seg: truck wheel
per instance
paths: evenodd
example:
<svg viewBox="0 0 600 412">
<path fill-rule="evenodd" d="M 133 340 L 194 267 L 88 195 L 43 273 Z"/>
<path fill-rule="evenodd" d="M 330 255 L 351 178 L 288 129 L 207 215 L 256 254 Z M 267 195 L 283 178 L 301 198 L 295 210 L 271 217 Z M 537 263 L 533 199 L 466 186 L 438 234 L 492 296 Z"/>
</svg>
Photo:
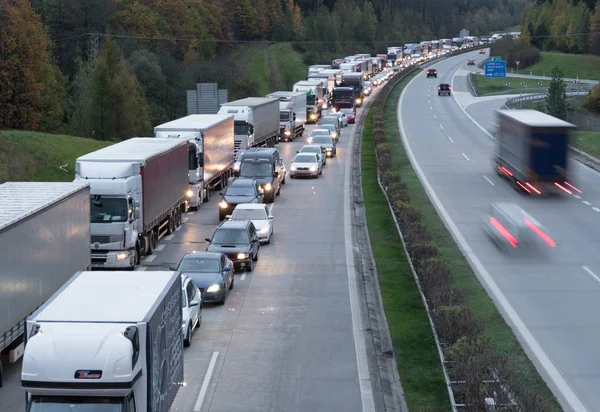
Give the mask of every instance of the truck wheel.
<svg viewBox="0 0 600 412">
<path fill-rule="evenodd" d="M 176 213 L 176 225 L 177 227 L 181 226 L 182 220 L 181 221 L 182 215 L 182 214 L 181 210 L 177 210 Z"/>
<path fill-rule="evenodd" d="M 147 245 L 148 247 L 146 253 L 148 255 L 152 255 L 156 246 L 156 242 L 154 233 L 152 231 L 148 236 Z"/>
<path fill-rule="evenodd" d="M 141 256 L 139 243 L 140 242 L 136 243 L 135 252 L 135 257 L 134 261 L 135 265 L 140 265 L 141 263 Z"/>
<path fill-rule="evenodd" d="M 208 202 L 210 198 L 210 189 L 208 186 L 206 189 L 205 196 L 203 200 L 204 203 Z"/>
</svg>

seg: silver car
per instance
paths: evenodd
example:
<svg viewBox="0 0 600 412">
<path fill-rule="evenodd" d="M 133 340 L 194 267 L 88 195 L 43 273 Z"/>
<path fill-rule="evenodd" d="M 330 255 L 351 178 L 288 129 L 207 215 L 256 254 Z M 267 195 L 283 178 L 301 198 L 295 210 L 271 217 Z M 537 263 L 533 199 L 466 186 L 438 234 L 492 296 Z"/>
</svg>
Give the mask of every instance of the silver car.
<svg viewBox="0 0 600 412">
<path fill-rule="evenodd" d="M 339 130 L 335 125 L 331 124 L 322 124 L 318 126 L 320 127 L 319 128 L 328 130 L 329 131 L 331 136 L 336 143 L 339 139 Z"/>
<path fill-rule="evenodd" d="M 340 127 L 346 127 L 348 124 L 348 120 L 344 113 L 339 112 L 335 112 L 328 115 L 328 116 L 337 117 L 340 123 Z"/>
<path fill-rule="evenodd" d="M 322 174 L 322 169 L 323 165 L 320 159 L 322 156 L 321 154 L 312 152 L 305 152 L 301 153 L 298 153 L 292 162 L 290 168 L 290 178 L 295 178 L 299 176 L 305 176 L 317 178 Z"/>
<path fill-rule="evenodd" d="M 320 162 L 322 167 L 326 165 L 326 161 L 325 150 L 321 145 L 313 144 L 309 145 L 305 145 L 298 151 L 297 152 L 298 154 L 303 153 L 313 153 L 318 155 L 318 159 Z"/>
<path fill-rule="evenodd" d="M 313 138 L 312 144 L 319 145 L 325 149 L 325 153 L 326 157 L 336 157 L 337 155 L 336 144 L 334 140 L 330 136 L 320 135 Z"/>
<path fill-rule="evenodd" d="M 312 145 L 314 137 L 320 136 L 324 136 L 331 137 L 331 132 L 327 129 L 321 129 L 320 128 L 312 130 L 311 134 L 307 138 L 307 143 Z"/>
</svg>

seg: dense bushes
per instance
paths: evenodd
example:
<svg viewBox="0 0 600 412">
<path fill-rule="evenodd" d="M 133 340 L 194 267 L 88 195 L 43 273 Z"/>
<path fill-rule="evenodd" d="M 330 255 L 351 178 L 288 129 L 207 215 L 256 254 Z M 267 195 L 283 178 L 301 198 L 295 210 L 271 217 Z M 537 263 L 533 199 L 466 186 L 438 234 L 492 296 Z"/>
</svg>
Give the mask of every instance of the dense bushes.
<svg viewBox="0 0 600 412">
<path fill-rule="evenodd" d="M 507 67 L 517 68 L 516 60 L 520 62 L 518 68 L 522 69 L 538 63 L 541 58 L 540 50 L 532 46 L 520 42 L 516 42 L 512 39 L 502 39 L 492 43 L 490 47 L 490 56 L 501 56 L 503 60 L 506 60 Z"/>
<path fill-rule="evenodd" d="M 403 76 L 396 76 L 386 84 L 372 105 L 371 112 L 373 120 L 373 136 L 379 172 L 380 180 L 390 202 L 419 281 L 419 285 L 426 299 L 438 337 L 448 362 L 448 370 L 452 381 L 464 382 L 453 386 L 457 402 L 468 404 L 467 410 L 476 411 L 485 411 L 486 398 L 494 398 L 497 405 L 503 404 L 506 411 L 541 411 L 546 410 L 536 392 L 519 383 L 520 374 L 512 371 L 510 360 L 497 355 L 492 344 L 484 334 L 484 329 L 466 302 L 462 293 L 454 286 L 449 267 L 441 257 L 429 231 L 422 221 L 422 216 L 411 200 L 408 188 L 395 168 L 384 125 L 384 109 L 385 101 L 390 91 Z M 506 391 L 506 387 L 518 394 L 519 405 L 514 405 Z"/>
<path fill-rule="evenodd" d="M 585 97 L 584 107 L 592 112 L 600 114 L 600 85 L 595 85 L 590 92 L 586 98 Z"/>
</svg>

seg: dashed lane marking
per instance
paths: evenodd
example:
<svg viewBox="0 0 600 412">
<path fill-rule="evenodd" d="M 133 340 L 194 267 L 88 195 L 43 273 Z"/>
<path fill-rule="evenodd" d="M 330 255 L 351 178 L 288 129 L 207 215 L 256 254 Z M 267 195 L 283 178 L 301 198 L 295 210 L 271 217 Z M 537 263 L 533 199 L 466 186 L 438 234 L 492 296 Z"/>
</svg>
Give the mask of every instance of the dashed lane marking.
<svg viewBox="0 0 600 412">
<path fill-rule="evenodd" d="M 483 175 L 484 179 L 493 186 L 495 186 L 495 185 L 487 176 Z"/>
</svg>

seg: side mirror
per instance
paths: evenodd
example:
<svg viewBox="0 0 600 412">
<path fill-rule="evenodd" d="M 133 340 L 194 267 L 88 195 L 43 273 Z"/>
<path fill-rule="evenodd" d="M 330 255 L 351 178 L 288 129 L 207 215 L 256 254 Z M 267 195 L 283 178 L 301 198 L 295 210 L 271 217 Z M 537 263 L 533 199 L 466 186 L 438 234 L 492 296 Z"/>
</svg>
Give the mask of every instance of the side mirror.
<svg viewBox="0 0 600 412">
<path fill-rule="evenodd" d="M 233 269 L 229 266 L 225 267 L 224 266 L 223 272 L 229 272 Z"/>
<path fill-rule="evenodd" d="M 140 219 L 140 213 L 139 209 L 135 209 L 134 212 L 134 219 Z"/>
<path fill-rule="evenodd" d="M 228 220 L 232 219 L 231 218 L 231 215 L 227 215 L 224 217 Z"/>
<path fill-rule="evenodd" d="M 138 201 L 134 201 L 134 204 L 135 208 L 139 208 L 140 206 L 140 202 Z"/>
<path fill-rule="evenodd" d="M 273 177 L 278 177 L 279 176 L 279 172 L 278 171 L 274 171 L 273 173 Z"/>
<path fill-rule="evenodd" d="M 209 243 L 211 243 L 211 239 L 209 238 L 205 238 L 205 241 Z"/>
<path fill-rule="evenodd" d="M 273 220 L 274 218 L 274 216 L 270 215 L 272 216 L 268 216 L 269 221 L 270 220 Z"/>
<path fill-rule="evenodd" d="M 297 153 L 299 153 L 298 149 L 296 152 Z"/>
<path fill-rule="evenodd" d="M 217 193 L 221 196 L 224 196 L 223 192 L 221 192 Z"/>
<path fill-rule="evenodd" d="M 189 305 L 191 307 L 199 306 L 200 302 L 199 300 L 192 300 Z"/>
<path fill-rule="evenodd" d="M 169 270 L 173 271 L 177 271 L 177 267 L 175 266 L 171 266 L 170 265 Z"/>
</svg>

